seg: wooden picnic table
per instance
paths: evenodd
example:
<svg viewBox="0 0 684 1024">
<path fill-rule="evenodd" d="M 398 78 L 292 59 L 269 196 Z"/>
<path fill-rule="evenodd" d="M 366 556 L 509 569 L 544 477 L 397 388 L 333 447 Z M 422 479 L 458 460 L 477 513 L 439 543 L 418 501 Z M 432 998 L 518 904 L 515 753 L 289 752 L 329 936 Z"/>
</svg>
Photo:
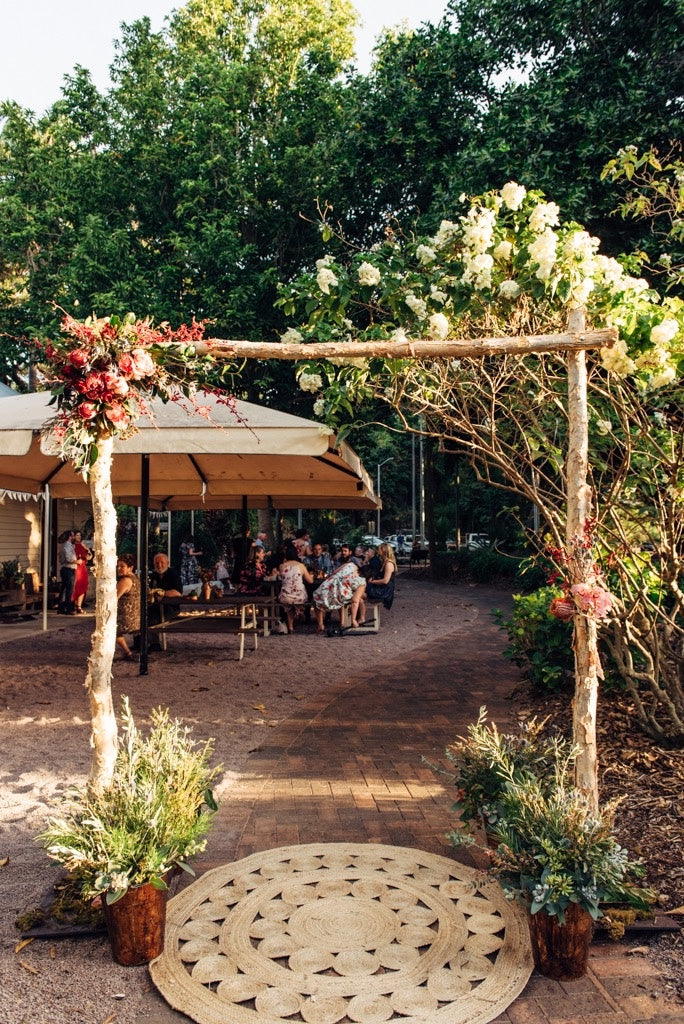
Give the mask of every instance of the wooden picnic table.
<svg viewBox="0 0 684 1024">
<path fill-rule="evenodd" d="M 236 635 L 239 639 L 238 661 L 244 658 L 245 635 L 251 635 L 253 639 L 253 649 L 257 650 L 259 627 L 255 597 L 243 595 L 229 595 L 225 597 L 208 600 L 178 597 L 154 597 L 154 604 L 159 608 L 160 622 L 148 624 L 148 634 L 159 634 L 162 649 L 166 650 L 167 634 L 182 634 L 203 633 L 227 635 Z"/>
</svg>

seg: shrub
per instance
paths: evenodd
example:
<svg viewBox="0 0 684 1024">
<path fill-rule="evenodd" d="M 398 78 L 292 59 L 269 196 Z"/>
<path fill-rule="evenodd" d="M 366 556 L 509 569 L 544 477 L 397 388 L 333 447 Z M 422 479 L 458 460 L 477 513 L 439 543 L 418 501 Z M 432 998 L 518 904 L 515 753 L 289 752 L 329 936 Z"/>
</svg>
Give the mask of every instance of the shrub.
<svg viewBox="0 0 684 1024">
<path fill-rule="evenodd" d="M 574 658 L 572 648 L 572 623 L 566 623 L 550 615 L 548 610 L 552 599 L 558 596 L 557 588 L 544 587 L 531 594 L 513 594 L 513 610 L 511 618 L 506 619 L 500 610 L 494 610 L 493 614 L 496 621 L 507 632 L 509 643 L 503 655 L 523 669 L 524 674 L 535 687 L 556 692 L 573 685 L 574 677 Z"/>
</svg>

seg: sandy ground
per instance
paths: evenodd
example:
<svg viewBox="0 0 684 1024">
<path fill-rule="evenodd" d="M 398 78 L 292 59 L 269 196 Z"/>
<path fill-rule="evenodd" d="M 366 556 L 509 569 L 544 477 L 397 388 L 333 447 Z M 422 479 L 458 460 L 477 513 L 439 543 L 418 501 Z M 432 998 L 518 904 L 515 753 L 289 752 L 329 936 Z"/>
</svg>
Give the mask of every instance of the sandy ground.
<svg viewBox="0 0 684 1024">
<path fill-rule="evenodd" d="M 0 644 L 0 860 L 10 859 L 0 870 L 0 1024 L 126 1024 L 145 1019 L 140 1007 L 150 984 L 146 968 L 122 968 L 113 963 L 106 938 L 37 940 L 17 952 L 16 916 L 39 904 L 60 872 L 33 839 L 43 826 L 51 804 L 70 784 L 85 782 L 90 768 L 89 707 L 83 684 L 93 618 L 54 618 L 52 631 L 41 633 L 37 622 L 20 637 Z M 224 802 L 230 799 L 230 789 L 266 730 L 276 727 L 310 698 L 352 680 L 355 669 L 381 664 L 459 628 L 474 611 L 468 600 L 468 589 L 402 579 L 392 611 L 381 611 L 381 632 L 367 637 L 339 639 L 316 636 L 313 627 L 301 626 L 294 635 L 259 638 L 259 651 L 251 651 L 248 637 L 244 661 L 238 662 L 236 638 L 221 641 L 209 636 L 170 639 L 168 653 L 150 657 L 149 675 L 140 677 L 138 666 L 118 660 L 114 666 L 113 692 L 117 711 L 122 693 L 129 696 L 137 724 L 144 725 L 151 708 L 161 705 L 192 726 L 197 738 L 215 737 L 217 761 L 225 767 L 216 795 Z"/>
</svg>

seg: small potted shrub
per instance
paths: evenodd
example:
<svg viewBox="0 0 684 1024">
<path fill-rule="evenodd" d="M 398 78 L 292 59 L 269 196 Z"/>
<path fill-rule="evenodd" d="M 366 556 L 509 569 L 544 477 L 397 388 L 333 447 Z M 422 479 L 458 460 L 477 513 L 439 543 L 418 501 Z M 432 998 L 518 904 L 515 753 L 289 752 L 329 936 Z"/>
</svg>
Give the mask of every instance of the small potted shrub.
<svg viewBox="0 0 684 1024">
<path fill-rule="evenodd" d="M 460 737 L 446 748 L 445 756 L 454 766 L 454 772 L 432 765 L 434 769 L 448 777 L 456 787 L 456 799 L 451 809 L 458 813 L 461 823 L 472 826 L 481 826 L 491 840 L 496 841 L 494 829 L 500 817 L 500 800 L 508 782 L 532 775 L 542 780 L 549 779 L 559 758 L 573 756 L 570 744 L 559 736 L 548 737 L 542 734 L 547 720 L 539 722 L 535 719 L 521 725 L 517 734 L 500 732 L 494 723 L 488 723 L 486 707 L 481 707 L 477 721 L 469 726 L 466 737 Z"/>
<path fill-rule="evenodd" d="M 50 818 L 46 829 L 36 838 L 52 859 L 64 865 L 86 901 L 101 897 L 115 960 L 126 965 L 145 963 L 163 951 L 168 876 L 178 868 L 194 874 L 186 861 L 204 850 L 216 807 L 210 788 L 221 768 L 208 765 L 213 751 L 213 741 L 198 742 L 191 738 L 190 730 L 160 708 L 152 712 L 152 727 L 146 737 L 136 728 L 127 698 L 123 698 L 121 741 L 110 786 L 99 794 L 77 788 L 68 794 L 62 816 Z"/>
<path fill-rule="evenodd" d="M 491 870 L 511 898 L 518 897 L 529 910 L 530 932 L 536 967 L 544 974 L 557 979 L 577 978 L 585 974 L 594 921 L 602 915 L 601 903 L 627 903 L 638 909 L 648 910 L 656 895 L 638 887 L 633 880 L 644 873 L 640 862 L 632 861 L 614 838 L 613 829 L 616 802 L 609 803 L 597 813 L 592 813 L 583 795 L 573 786 L 571 778 L 572 750 L 559 756 L 549 776 L 544 779 L 529 773 L 517 777 L 511 770 L 498 797 L 498 817 L 493 829 L 498 843 L 495 851 L 490 851 Z M 462 832 L 451 832 L 450 837 L 455 846 L 469 842 Z"/>
</svg>

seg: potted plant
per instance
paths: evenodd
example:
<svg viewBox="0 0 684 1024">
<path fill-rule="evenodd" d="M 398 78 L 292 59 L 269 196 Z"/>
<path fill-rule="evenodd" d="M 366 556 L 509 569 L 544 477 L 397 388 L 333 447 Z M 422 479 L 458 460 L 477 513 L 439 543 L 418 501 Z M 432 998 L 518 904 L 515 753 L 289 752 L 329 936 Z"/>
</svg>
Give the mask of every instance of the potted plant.
<svg viewBox="0 0 684 1024">
<path fill-rule="evenodd" d="M 453 772 L 432 764 L 433 769 L 448 777 L 456 787 L 456 799 L 451 809 L 457 812 L 461 823 L 472 826 L 481 826 L 490 840 L 495 841 L 494 829 L 501 815 L 500 801 L 508 782 L 532 775 L 543 781 L 550 779 L 559 757 L 572 757 L 571 745 L 561 737 L 544 735 L 545 720 L 539 723 L 535 718 L 521 725 L 517 733 L 500 733 L 494 723 L 487 723 L 487 712 L 484 706 L 480 708 L 477 721 L 469 726 L 465 737 L 461 736 L 446 748 L 445 757 L 456 767 Z"/>
<path fill-rule="evenodd" d="M 221 768 L 208 765 L 213 751 L 213 740 L 198 743 L 178 720 L 170 720 L 168 711 L 160 708 L 152 711 L 150 733 L 145 737 L 135 726 L 127 697 L 122 700 L 122 734 L 111 785 L 101 792 L 76 789 L 67 794 L 64 814 L 49 819 L 47 827 L 37 838 L 52 859 L 64 865 L 80 888 L 83 899 L 101 898 L 115 960 L 126 965 L 145 963 L 162 952 L 168 879 L 173 870 L 181 869 L 194 874 L 186 861 L 203 850 L 216 808 L 211 787 Z"/>
<path fill-rule="evenodd" d="M 24 579 L 23 574 L 21 571 L 19 558 L 17 557 L 11 559 L 5 560 L 0 563 L 0 575 L 5 588 L 9 590 L 16 586 L 22 586 Z"/>
<path fill-rule="evenodd" d="M 499 816 L 493 830 L 499 843 L 495 851 L 490 851 L 491 869 L 511 898 L 518 897 L 529 910 L 530 933 L 536 966 L 542 973 L 557 979 L 577 978 L 585 974 L 594 921 L 602 915 L 601 903 L 627 903 L 640 909 L 648 909 L 656 895 L 638 887 L 633 880 L 644 873 L 641 863 L 630 859 L 612 834 L 617 801 L 610 802 L 597 814 L 591 812 L 584 797 L 573 785 L 570 777 L 573 754 L 571 749 L 559 757 L 549 777 L 542 779 L 530 773 L 518 778 L 511 770 L 498 799 Z M 452 832 L 449 837 L 456 846 L 468 841 L 462 832 Z"/>
</svg>

